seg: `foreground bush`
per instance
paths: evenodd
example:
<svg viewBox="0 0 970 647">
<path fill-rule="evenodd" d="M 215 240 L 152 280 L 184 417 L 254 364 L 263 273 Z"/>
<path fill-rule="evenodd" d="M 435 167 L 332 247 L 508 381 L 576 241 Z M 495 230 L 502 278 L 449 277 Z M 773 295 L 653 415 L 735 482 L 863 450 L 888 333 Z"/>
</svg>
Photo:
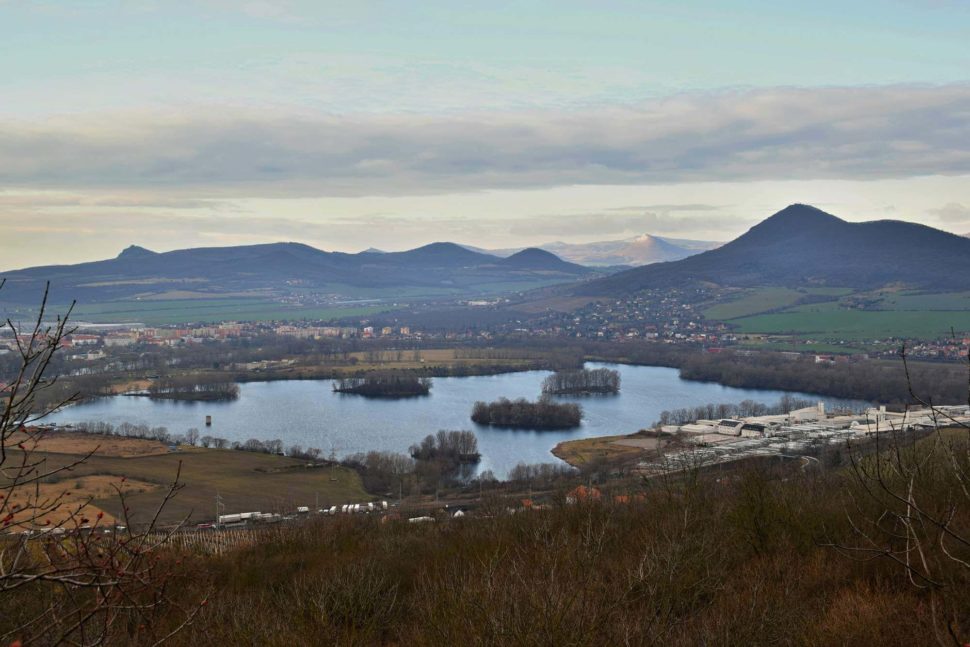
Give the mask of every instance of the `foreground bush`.
<svg viewBox="0 0 970 647">
<path fill-rule="evenodd" d="M 486 503 L 477 518 L 453 519 L 417 526 L 401 521 L 337 518 L 272 530 L 268 541 L 220 557 L 188 560 L 186 568 L 196 574 L 183 593 L 215 592 L 200 617 L 175 643 L 296 645 L 329 644 L 448 645 L 452 644 L 553 645 L 937 645 L 934 626 L 965 640 L 970 628 L 970 570 L 951 566 L 936 587 L 915 584 L 899 563 L 880 554 L 848 560 L 838 550 L 856 545 L 865 519 L 879 519 L 884 502 L 866 495 L 853 469 L 825 473 L 755 467 L 743 471 L 684 475 L 680 479 L 604 493 L 599 503 L 562 505 L 508 515 L 507 501 Z M 925 482 L 927 500 L 943 502 L 954 481 L 939 471 Z M 967 512 L 961 508 L 951 520 L 951 528 L 967 529 Z M 966 560 L 967 550 L 953 543 L 946 549 Z"/>
</svg>

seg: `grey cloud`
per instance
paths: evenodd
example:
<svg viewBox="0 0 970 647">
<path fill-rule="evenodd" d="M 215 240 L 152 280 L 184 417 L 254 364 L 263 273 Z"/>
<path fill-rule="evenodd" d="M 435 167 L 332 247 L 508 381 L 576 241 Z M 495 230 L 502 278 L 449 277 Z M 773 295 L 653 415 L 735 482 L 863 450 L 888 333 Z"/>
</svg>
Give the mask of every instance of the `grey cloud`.
<svg viewBox="0 0 970 647">
<path fill-rule="evenodd" d="M 970 221 L 970 206 L 966 206 L 958 203 L 948 203 L 942 207 L 929 210 L 929 213 L 936 216 L 942 221 L 948 223 L 965 223 Z"/>
<path fill-rule="evenodd" d="M 716 211 L 724 208 L 718 205 L 702 204 L 654 204 L 652 205 L 628 206 L 606 209 L 609 211 L 620 211 L 624 212 L 633 211 L 639 212 L 648 211 L 657 211 L 666 213 L 677 212 L 712 211 Z"/>
<path fill-rule="evenodd" d="M 91 195 L 47 193 L 37 194 L 11 194 L 0 191 L 0 209 L 21 209 L 37 212 L 52 208 L 75 207 L 91 207 L 124 209 L 137 208 L 162 209 L 201 209 L 219 211 L 238 211 L 239 207 L 230 201 L 205 199 L 169 197 L 154 195 L 105 195 L 95 196 Z"/>
<path fill-rule="evenodd" d="M 49 188 L 178 189 L 199 195 L 316 196 L 404 195 L 505 188 L 535 188 L 581 184 L 637 184 L 776 179 L 867 179 L 970 173 L 970 84 L 767 90 L 682 95 L 629 108 L 550 113 L 533 111 L 434 116 L 413 114 L 340 116 L 293 116 L 242 112 L 192 113 L 176 117 L 138 114 L 0 124 L 0 182 L 9 187 Z"/>
<path fill-rule="evenodd" d="M 567 214 L 548 214 L 530 217 L 527 222 L 513 221 L 509 223 L 509 233 L 516 236 L 544 236 L 566 238 L 598 238 L 605 239 L 610 237 L 649 233 L 663 235 L 680 235 L 720 229 L 729 222 L 732 230 L 754 224 L 754 220 L 748 218 L 728 217 L 724 215 L 699 217 L 675 217 L 666 213 L 644 212 L 636 215 L 609 213 Z"/>
</svg>

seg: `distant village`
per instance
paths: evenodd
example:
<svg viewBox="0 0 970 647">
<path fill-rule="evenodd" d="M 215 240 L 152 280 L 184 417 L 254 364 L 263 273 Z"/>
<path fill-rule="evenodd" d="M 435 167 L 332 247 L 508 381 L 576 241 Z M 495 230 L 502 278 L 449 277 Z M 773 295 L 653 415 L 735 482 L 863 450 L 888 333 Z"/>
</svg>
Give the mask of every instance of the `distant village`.
<svg viewBox="0 0 970 647">
<path fill-rule="evenodd" d="M 780 335 L 737 334 L 727 323 L 705 319 L 698 306 L 715 296 L 703 288 L 644 291 L 623 299 L 593 301 L 569 313 L 551 308 L 543 312 L 495 318 L 491 314 L 508 312 L 506 299 L 464 301 L 459 303 L 473 314 L 481 313 L 481 322 L 472 325 L 439 321 L 423 326 L 408 324 L 406 315 L 374 315 L 373 319 L 343 320 L 340 326 L 331 321 L 227 322 L 199 325 L 150 326 L 138 323 L 108 324 L 76 323 L 74 332 L 63 340 L 70 360 L 97 360 L 105 357 L 105 349 L 137 345 L 174 346 L 270 336 L 315 340 L 330 339 L 445 341 L 479 341 L 521 336 L 619 342 L 649 342 L 686 345 L 715 353 L 728 348 L 745 354 L 757 354 L 761 348 L 783 349 L 786 344 L 798 345 L 799 349 L 780 353 L 796 358 L 814 354 L 817 363 L 833 363 L 897 356 L 903 340 L 894 338 L 875 340 L 790 339 Z M 960 337 L 931 340 L 906 340 L 907 355 L 917 359 L 947 361 L 966 359 L 970 338 Z M 8 330 L 0 331 L 0 354 L 16 350 L 17 343 Z"/>
</svg>

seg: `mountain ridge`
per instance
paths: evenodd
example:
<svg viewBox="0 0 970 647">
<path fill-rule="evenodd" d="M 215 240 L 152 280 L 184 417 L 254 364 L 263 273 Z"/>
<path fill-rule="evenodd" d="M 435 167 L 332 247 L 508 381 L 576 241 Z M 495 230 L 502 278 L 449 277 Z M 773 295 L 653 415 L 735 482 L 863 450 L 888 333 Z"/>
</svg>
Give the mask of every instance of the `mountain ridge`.
<svg viewBox="0 0 970 647">
<path fill-rule="evenodd" d="M 600 267 L 635 266 L 665 261 L 678 260 L 718 246 L 718 242 L 663 237 L 650 234 L 642 234 L 631 238 L 599 241 L 587 243 L 569 243 L 558 241 L 536 245 L 535 247 L 552 253 L 564 260 L 588 267 Z M 471 250 L 505 256 L 518 252 L 522 248 L 488 249 L 468 246 Z"/>
<path fill-rule="evenodd" d="M 889 220 L 849 222 L 809 205 L 793 204 L 765 219 L 734 240 L 719 247 L 684 259 L 640 267 L 586 283 L 574 291 L 579 294 L 619 295 L 646 289 L 705 283 L 734 287 L 776 286 L 795 287 L 809 285 L 871 289 L 897 284 L 926 289 L 961 289 L 970 282 L 970 240 L 917 223 Z"/>
<path fill-rule="evenodd" d="M 59 301 L 82 300 L 88 302 L 151 297 L 188 291 L 204 295 L 237 294 L 242 292 L 319 291 L 355 296 L 364 288 L 412 288 L 421 290 L 478 293 L 482 290 L 528 288 L 541 284 L 572 282 L 588 277 L 594 270 L 566 262 L 550 254 L 526 254 L 511 261 L 446 242 L 433 243 L 410 250 L 384 253 L 363 252 L 357 253 L 327 252 L 302 243 L 281 242 L 225 247 L 203 247 L 157 252 L 132 244 L 113 258 L 70 265 L 46 265 L 0 273 L 7 280 L 0 301 L 27 304 L 37 299 L 49 281 Z"/>
</svg>

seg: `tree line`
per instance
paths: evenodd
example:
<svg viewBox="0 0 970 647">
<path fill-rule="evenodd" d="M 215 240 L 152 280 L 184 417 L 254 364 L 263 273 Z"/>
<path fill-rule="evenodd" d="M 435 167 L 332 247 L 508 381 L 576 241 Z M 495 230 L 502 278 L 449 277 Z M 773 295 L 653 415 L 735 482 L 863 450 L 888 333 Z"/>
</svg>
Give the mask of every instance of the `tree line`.
<svg viewBox="0 0 970 647">
<path fill-rule="evenodd" d="M 605 368 L 593 369 L 567 370 L 558 371 L 544 379 L 542 385 L 542 394 L 563 394 L 616 393 L 620 390 L 620 376 L 618 371 Z"/>
<path fill-rule="evenodd" d="M 183 434 L 173 433 L 165 426 L 151 427 L 147 425 L 124 422 L 116 426 L 102 421 L 79 422 L 74 428 L 76 432 L 100 435 L 152 440 L 168 444 L 197 446 L 205 448 L 237 450 L 286 456 L 307 460 L 318 460 L 322 453 L 320 449 L 311 447 L 305 448 L 298 444 L 286 447 L 281 439 L 261 440 L 252 438 L 245 441 L 231 441 L 224 438 L 201 434 L 197 428 L 190 428 Z"/>
<path fill-rule="evenodd" d="M 471 416 L 472 421 L 478 424 L 500 427 L 546 430 L 575 428 L 580 425 L 583 415 L 582 408 L 576 403 L 558 403 L 545 396 L 534 402 L 521 398 L 513 401 L 503 397 L 490 403 L 479 401 L 475 403 Z"/>
<path fill-rule="evenodd" d="M 237 399 L 239 395 L 239 386 L 233 382 L 222 380 L 207 380 L 202 376 L 196 375 L 194 376 L 172 376 L 156 379 L 148 388 L 149 396 L 154 399 L 199 400 L 212 401 Z"/>
<path fill-rule="evenodd" d="M 565 463 L 537 463 L 533 464 L 519 463 L 509 471 L 507 480 L 520 485 L 527 484 L 533 487 L 548 487 L 566 479 L 575 477 L 577 470 Z"/>
<path fill-rule="evenodd" d="M 409 450 L 410 455 L 417 460 L 446 460 L 458 462 L 477 462 L 480 458 L 478 447 L 477 438 L 472 431 L 451 431 L 441 430 L 434 434 L 430 434 L 423 439 L 421 443 L 412 445 Z"/>
<path fill-rule="evenodd" d="M 374 372 L 363 376 L 339 379 L 333 381 L 333 388 L 335 392 L 361 395 L 365 397 L 410 397 L 428 395 L 433 382 L 430 378 L 420 377 L 409 373 L 395 372 Z"/>
<path fill-rule="evenodd" d="M 724 403 L 717 404 L 713 403 L 697 406 L 662 411 L 658 420 L 653 426 L 676 425 L 688 424 L 701 419 L 711 420 L 729 418 L 742 418 L 758 416 L 786 414 L 794 410 L 815 406 L 817 402 L 797 397 L 785 393 L 776 405 L 769 405 L 748 399 L 736 404 Z"/>
<path fill-rule="evenodd" d="M 443 486 L 467 481 L 480 459 L 477 438 L 472 431 L 450 431 L 442 430 L 425 437 L 422 441 L 411 446 L 408 455 L 385 451 L 375 451 L 353 454 L 343 459 L 342 464 L 360 473 L 365 490 L 376 493 L 399 493 L 418 494 L 424 492 L 432 492 Z"/>
<path fill-rule="evenodd" d="M 815 363 L 811 357 L 791 359 L 776 353 L 760 353 L 752 357 L 730 352 L 713 354 L 696 354 L 688 356 L 681 366 L 680 375 L 685 379 L 716 382 L 729 386 L 744 388 L 776 389 L 814 393 L 833 397 L 857 399 L 884 404 L 901 405 L 912 403 L 911 387 L 926 400 L 938 404 L 956 404 L 967 401 L 967 365 L 956 364 L 909 362 L 910 383 L 901 362 L 876 360 L 832 365 Z"/>
</svg>

